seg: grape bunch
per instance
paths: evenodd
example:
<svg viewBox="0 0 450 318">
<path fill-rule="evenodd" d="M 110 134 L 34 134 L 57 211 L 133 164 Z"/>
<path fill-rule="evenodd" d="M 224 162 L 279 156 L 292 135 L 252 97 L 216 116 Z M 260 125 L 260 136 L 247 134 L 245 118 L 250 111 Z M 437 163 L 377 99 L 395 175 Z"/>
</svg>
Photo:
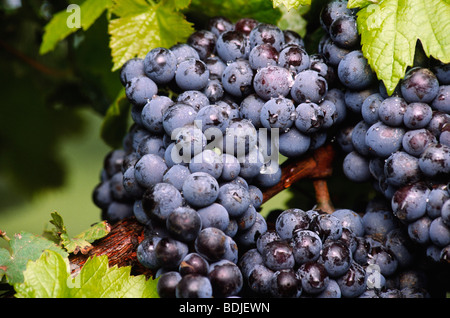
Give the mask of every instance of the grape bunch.
<svg viewBox="0 0 450 318">
<path fill-rule="evenodd" d="M 159 295 L 182 297 L 225 297 L 237 295 L 243 287 L 243 276 L 237 264 L 240 250 L 244 250 L 255 244 L 256 238 L 267 230 L 267 221 L 257 212 L 263 200 L 263 190 L 278 183 L 281 177 L 278 156 L 299 157 L 323 145 L 327 141 L 329 129 L 345 119 L 345 109 L 326 99 L 329 81 L 325 59 L 307 54 L 302 38 L 295 32 L 247 18 L 233 23 L 222 17 L 211 18 L 206 29 L 195 31 L 185 43 L 179 43 L 169 48 L 158 47 L 149 51 L 144 59 L 134 58 L 125 63 L 120 72 L 120 78 L 132 107 L 131 112 L 133 124 L 123 141 L 123 148 L 112 150 L 105 158 L 101 181 L 93 193 L 94 202 L 102 209 L 103 217 L 112 224 L 132 215 L 146 227 L 146 238 L 138 247 L 137 254 L 139 262 L 161 276 Z"/>
<path fill-rule="evenodd" d="M 347 8 L 347 1 L 331 1 L 321 12 L 321 25 L 327 31 L 318 48 L 335 70 L 340 99 L 346 105 L 349 116 L 337 134 L 337 141 L 345 154 L 342 167 L 347 178 L 355 182 L 372 182 L 375 189 L 391 202 L 392 213 L 408 228 L 408 233 L 413 241 L 427 248 L 426 254 L 436 261 L 447 260 L 450 247 L 450 223 L 447 216 L 450 203 L 449 199 L 450 163 L 450 75 L 449 66 L 435 61 L 428 61 L 428 65 L 417 65 L 409 69 L 392 95 L 388 95 L 382 82 L 377 82 L 375 74 L 362 54 L 356 20 L 356 11 Z"/>
<path fill-rule="evenodd" d="M 145 227 L 144 238 L 137 248 L 137 260 L 159 278 L 157 290 L 160 297 L 194 298 L 263 296 L 280 297 L 428 297 L 427 293 L 412 260 L 414 256 L 409 247 L 412 240 L 400 225 L 394 206 L 372 204 L 362 217 L 352 210 L 340 209 L 329 215 L 318 210 L 289 209 L 280 214 L 273 224 L 260 214 L 264 190 L 277 184 L 281 180 L 280 155 L 289 158 L 301 157 L 334 140 L 357 158 L 344 170 L 350 179 L 359 182 L 372 157 L 356 151 L 357 128 L 350 125 L 355 115 L 360 115 L 361 103 L 375 92 L 376 78 L 358 48 L 359 42 L 354 12 L 345 8 L 344 1 L 332 1 L 321 13 L 321 24 L 330 32 L 321 42 L 316 54 L 307 54 L 302 37 L 295 32 L 247 18 L 233 22 L 223 17 L 211 18 L 206 27 L 191 34 L 185 43 L 179 43 L 169 48 L 160 47 L 150 50 L 144 58 L 134 58 L 125 63 L 120 72 L 120 79 L 130 103 L 133 123 L 123 140 L 122 148 L 111 150 L 104 159 L 100 182 L 93 191 L 93 201 L 102 210 L 102 218 L 113 224 L 132 216 Z M 448 222 L 448 206 L 440 205 L 442 223 Z M 445 129 L 441 129 L 442 140 L 434 142 L 445 147 Z M 386 159 L 371 153 L 378 166 Z M 445 95 L 444 91 L 439 113 L 444 114 Z M 448 196 L 448 186 L 441 182 L 440 188 Z M 383 172 L 375 180 L 390 180 Z"/>
<path fill-rule="evenodd" d="M 296 298 L 300 297 L 327 298 L 391 298 L 428 297 L 423 271 L 414 267 L 415 252 L 410 248 L 408 239 L 389 210 L 375 201 L 368 205 L 363 218 L 350 209 L 338 209 L 330 214 L 317 210 L 306 211 L 296 208 L 285 210 L 277 215 L 273 227 L 258 237 L 255 245 L 243 254 L 238 263 L 247 284 L 246 292 L 253 297 Z"/>
</svg>

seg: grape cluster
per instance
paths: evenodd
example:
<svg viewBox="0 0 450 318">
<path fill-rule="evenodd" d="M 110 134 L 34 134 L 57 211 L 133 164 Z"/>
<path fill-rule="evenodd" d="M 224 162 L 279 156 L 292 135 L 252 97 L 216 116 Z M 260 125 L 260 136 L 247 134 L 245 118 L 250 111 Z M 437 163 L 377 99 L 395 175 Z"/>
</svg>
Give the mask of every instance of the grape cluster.
<svg viewBox="0 0 450 318">
<path fill-rule="evenodd" d="M 293 208 L 283 211 L 277 215 L 274 226 L 257 238 L 256 244 L 242 255 L 238 262 L 248 286 L 246 291 L 252 296 L 294 298 L 303 297 L 326 298 L 391 298 L 428 297 L 422 271 L 413 267 L 414 253 L 408 245 L 409 241 L 390 212 L 374 201 L 369 205 L 363 218 L 350 209 L 337 209 L 331 215 L 318 210 L 304 210 Z M 416 284 L 404 284 L 406 277 Z"/>
<path fill-rule="evenodd" d="M 262 296 L 283 297 L 428 297 L 418 271 L 412 268 L 414 256 L 409 246 L 412 239 L 400 225 L 406 220 L 393 204 L 389 207 L 372 204 L 362 217 L 352 210 L 340 209 L 329 215 L 315 210 L 289 209 L 280 214 L 273 225 L 259 213 L 264 189 L 276 185 L 281 179 L 279 155 L 289 158 L 302 156 L 335 139 L 345 152 L 344 171 L 351 180 L 359 182 L 375 177 L 378 189 L 390 199 L 395 197 L 393 189 L 424 181 L 409 170 L 400 158 L 404 154 L 416 158 L 418 170 L 422 156 L 435 181 L 445 179 L 444 167 L 432 168 L 438 157 L 447 151 L 443 166 L 448 166 L 448 91 L 445 85 L 438 85 L 440 95 L 428 102 L 432 117 L 424 127 L 434 134 L 433 144 L 440 149 L 428 155 L 406 153 L 405 147 L 390 151 L 395 134 L 380 133 L 379 155 L 364 140 L 370 125 L 361 118 L 355 126 L 347 125 L 351 116 L 362 116 L 363 102 L 374 100 L 380 104 L 390 98 L 384 92 L 360 51 L 355 12 L 346 8 L 346 0 L 329 2 L 321 14 L 321 24 L 328 32 L 321 42 L 317 54 L 307 54 L 302 38 L 295 32 L 247 18 L 232 22 L 223 17 L 212 18 L 206 27 L 191 34 L 185 43 L 152 49 L 144 58 L 133 58 L 124 64 L 119 77 L 131 106 L 133 124 L 124 138 L 122 148 L 110 151 L 104 160 L 100 182 L 93 192 L 94 203 L 102 210 L 102 218 L 113 224 L 127 217 L 133 217 L 145 226 L 145 237 L 136 250 L 139 262 L 159 278 L 157 289 L 161 297 L 193 298 Z M 442 244 L 449 221 L 449 187 L 442 181 L 427 192 L 430 208 L 441 221 L 428 236 L 429 240 L 439 240 L 439 253 L 447 255 L 449 243 Z M 413 130 L 406 125 L 417 125 L 423 107 L 414 105 L 407 123 L 387 124 L 378 116 L 372 123 L 402 130 L 402 136 Z M 441 84 L 448 75 L 443 66 L 433 72 Z M 411 226 L 411 232 L 423 231 L 424 221 Z M 393 153 L 399 153 L 386 170 L 384 162 Z M 407 107 L 414 103 L 404 98 Z"/>
<path fill-rule="evenodd" d="M 321 12 L 321 23 L 326 32 L 319 48 L 336 70 L 336 79 L 340 83 L 339 94 L 353 120 L 346 122 L 337 135 L 337 140 L 345 154 L 343 161 L 343 173 L 353 182 L 372 182 L 375 189 L 391 202 L 392 211 L 397 218 L 408 227 L 408 231 L 412 240 L 428 248 L 426 253 L 434 260 L 447 259 L 450 241 L 450 224 L 446 218 L 449 203 L 450 157 L 449 131 L 450 127 L 450 74 L 448 65 L 436 63 L 430 66 L 414 66 L 409 69 L 392 95 L 388 95 L 383 84 L 376 81 L 376 77 L 362 53 L 358 36 L 355 11 L 347 8 L 347 1 L 331 1 Z"/>
<path fill-rule="evenodd" d="M 325 59 L 307 53 L 302 38 L 295 32 L 251 19 L 242 19 L 233 24 L 222 16 L 210 20 L 206 29 L 195 31 L 185 43 L 180 43 L 168 48 L 159 47 L 151 50 L 144 59 L 134 58 L 125 63 L 120 72 L 120 79 L 132 107 L 131 115 L 134 122 L 123 141 L 123 149 L 112 150 L 105 159 L 101 182 L 94 191 L 94 202 L 103 210 L 103 218 L 113 223 L 132 215 L 146 227 L 146 238 L 138 247 L 137 254 L 139 262 L 161 276 L 159 295 L 182 297 L 226 297 L 238 294 L 243 287 L 243 276 L 237 265 L 239 252 L 255 244 L 256 238 L 267 230 L 267 221 L 257 212 L 263 200 L 262 190 L 278 183 L 282 175 L 278 160 L 279 154 L 289 157 L 298 157 L 323 145 L 327 139 L 327 130 L 345 118 L 345 108 L 336 106 L 332 100 L 326 100 L 329 79 Z"/>
</svg>

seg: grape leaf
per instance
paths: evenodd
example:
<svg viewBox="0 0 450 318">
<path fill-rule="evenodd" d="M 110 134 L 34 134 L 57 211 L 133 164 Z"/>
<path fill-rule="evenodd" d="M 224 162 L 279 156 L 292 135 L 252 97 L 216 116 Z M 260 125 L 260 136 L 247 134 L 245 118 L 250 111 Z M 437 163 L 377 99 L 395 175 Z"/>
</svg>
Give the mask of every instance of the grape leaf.
<svg viewBox="0 0 450 318">
<path fill-rule="evenodd" d="M 110 227 L 106 221 L 100 222 L 93 225 L 89 228 L 76 236 L 72 238 L 68 235 L 67 231 L 62 218 L 56 211 L 51 214 L 52 218 L 53 219 L 49 222 L 54 225 L 54 230 L 47 230 L 44 232 L 44 236 L 51 239 L 57 243 L 62 245 L 68 252 L 76 254 L 81 251 L 82 254 L 86 254 L 92 247 L 91 243 L 98 239 L 102 238 L 109 233 Z"/>
<path fill-rule="evenodd" d="M 23 273 L 29 260 L 33 261 L 39 258 L 44 250 L 51 250 L 67 258 L 67 252 L 48 239 L 25 232 L 21 232 L 13 236 L 9 243 L 10 245 L 11 253 L 7 250 L 3 248 L 0 249 L 0 277 L 6 275 L 9 284 L 13 284 L 22 282 L 24 278 Z"/>
<path fill-rule="evenodd" d="M 281 16 L 280 8 L 274 8 L 272 0 L 229 0 L 225 1 L 221 0 L 192 0 L 191 4 L 189 8 L 190 12 L 194 14 L 200 12 L 209 17 L 220 16 L 224 16 L 233 21 L 235 21 L 241 18 L 253 18 L 261 22 L 267 23 L 276 24 Z"/>
<path fill-rule="evenodd" d="M 280 7 L 282 14 L 281 18 L 277 21 L 277 26 L 283 30 L 291 30 L 297 32 L 300 36 L 304 38 L 307 32 L 307 20 L 302 16 L 307 13 L 309 9 L 309 6 L 302 6 L 295 10 L 290 10 L 284 7 Z"/>
<path fill-rule="evenodd" d="M 311 0 L 273 0 L 273 3 L 274 7 L 284 6 L 289 10 L 293 9 L 297 9 L 301 6 L 306 6 L 311 5 Z"/>
<path fill-rule="evenodd" d="M 108 29 L 110 36 L 110 46 L 113 59 L 113 71 L 119 69 L 125 62 L 134 57 L 139 57 L 144 58 L 147 53 L 152 49 L 156 47 L 169 47 L 179 42 L 185 42 L 188 36 L 194 31 L 193 24 L 187 21 L 183 15 L 169 6 L 164 6 L 165 2 L 161 2 L 155 5 L 148 6 L 145 11 L 110 20 Z"/>
<path fill-rule="evenodd" d="M 68 9 L 55 14 L 49 23 L 45 27 L 45 31 L 40 48 L 40 54 L 44 54 L 54 49 L 57 43 L 78 30 L 76 27 L 72 27 L 68 24 L 68 20 L 74 12 Z M 112 0 L 86 0 L 79 6 L 80 20 L 80 26 L 83 30 L 87 30 L 102 14 L 106 9 L 112 6 Z"/>
<path fill-rule="evenodd" d="M 24 279 L 23 283 L 14 284 L 17 298 L 157 298 L 156 286 L 157 280 L 148 279 L 143 275 L 136 276 L 130 275 L 131 271 L 131 267 L 127 266 L 118 268 L 117 266 L 111 267 L 108 266 L 108 259 L 106 255 L 89 258 L 83 267 L 77 272 L 74 278 L 71 273 L 68 259 L 50 250 L 46 250 L 35 262 L 29 262 L 24 273 Z"/>
<path fill-rule="evenodd" d="M 450 63 L 450 3 L 440 0 L 405 0 L 401 1 L 393 0 L 385 0 L 375 4 L 371 4 L 362 8 L 357 14 L 358 29 L 361 35 L 362 52 L 376 73 L 379 79 L 383 81 L 389 94 L 393 92 L 400 80 L 404 77 L 407 67 L 413 65 L 416 44 L 419 39 L 427 56 L 431 56 L 445 63 Z M 366 1 L 352 1 L 351 5 L 366 4 Z"/>
</svg>

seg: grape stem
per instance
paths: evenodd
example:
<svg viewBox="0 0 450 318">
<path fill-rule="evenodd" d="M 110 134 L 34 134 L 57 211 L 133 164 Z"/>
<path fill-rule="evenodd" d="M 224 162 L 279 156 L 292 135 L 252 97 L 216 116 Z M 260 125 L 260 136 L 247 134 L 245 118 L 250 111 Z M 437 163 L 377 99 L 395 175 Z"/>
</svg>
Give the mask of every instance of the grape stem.
<svg viewBox="0 0 450 318">
<path fill-rule="evenodd" d="M 92 243 L 93 248 L 85 254 L 79 253 L 70 255 L 70 262 L 75 265 L 74 268 L 82 267 L 89 258 L 94 255 L 108 255 L 109 266 L 131 266 L 132 270 L 131 274 L 143 274 L 149 277 L 155 275 L 150 270 L 141 265 L 137 259 L 136 253 L 137 247 L 145 237 L 144 230 L 144 225 L 140 224 L 133 216 L 122 220 L 112 226 L 110 232 L 104 237 Z M 332 162 L 334 158 L 334 150 L 331 143 L 317 149 L 309 155 L 299 158 L 293 158 L 288 160 L 281 165 L 282 173 L 281 181 L 275 186 L 268 188 L 263 191 L 263 202 L 265 202 L 281 191 L 288 188 L 301 179 L 311 179 L 315 188 L 317 203 L 317 207 L 328 213 L 333 212 L 333 206 L 331 202 L 326 180 L 332 173 Z"/>
</svg>

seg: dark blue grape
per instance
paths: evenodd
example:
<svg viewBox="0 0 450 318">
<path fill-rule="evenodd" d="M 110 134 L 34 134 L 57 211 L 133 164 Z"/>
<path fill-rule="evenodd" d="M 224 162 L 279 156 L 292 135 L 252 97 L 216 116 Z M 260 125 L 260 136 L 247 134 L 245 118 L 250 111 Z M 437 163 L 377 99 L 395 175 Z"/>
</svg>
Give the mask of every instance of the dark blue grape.
<svg viewBox="0 0 450 318">
<path fill-rule="evenodd" d="M 223 231 L 226 231 L 229 225 L 230 221 L 229 215 L 227 210 L 221 204 L 217 203 L 212 203 L 212 204 L 203 208 L 197 210 L 198 213 L 202 221 L 203 228 L 212 227 L 218 228 Z"/>
<path fill-rule="evenodd" d="M 176 208 L 167 216 L 166 221 L 166 226 L 168 230 L 172 237 L 178 240 L 185 242 L 191 242 L 195 240 L 199 233 L 202 228 L 202 220 L 200 216 L 197 211 L 193 209 L 188 207 L 181 207 Z"/>
<path fill-rule="evenodd" d="M 346 55 L 339 63 L 338 68 L 338 76 L 341 82 L 347 87 L 354 90 L 360 90 L 368 88 L 375 81 L 376 77 L 370 66 L 360 50 L 354 50 Z"/>
<path fill-rule="evenodd" d="M 440 185 L 430 190 L 430 192 L 428 196 L 427 205 L 427 214 L 433 219 L 440 216 L 442 211 L 443 205 L 449 198 L 450 200 L 450 194 L 448 191 L 448 187 L 445 185 Z"/>
<path fill-rule="evenodd" d="M 310 229 L 318 234 L 323 241 L 328 238 L 332 240 L 338 240 L 342 235 L 342 231 L 343 229 L 341 221 L 336 217 L 331 214 L 320 214 L 313 219 L 310 225 Z"/>
<path fill-rule="evenodd" d="M 260 114 L 261 109 L 266 101 L 261 98 L 255 94 L 250 94 L 241 101 L 239 109 L 240 113 L 240 117 L 250 120 L 256 129 L 257 128 L 261 127 Z"/>
<path fill-rule="evenodd" d="M 232 22 L 227 18 L 222 16 L 217 16 L 210 18 L 208 21 L 208 29 L 212 32 L 218 37 L 223 33 L 234 29 L 234 26 Z"/>
<path fill-rule="evenodd" d="M 262 126 L 269 129 L 272 128 L 278 128 L 282 130 L 285 130 L 289 128 L 294 124 L 295 116 L 295 106 L 292 100 L 287 98 L 280 97 L 276 98 L 273 98 L 267 101 L 263 106 L 260 111 L 260 121 Z"/>
<path fill-rule="evenodd" d="M 423 216 L 426 212 L 426 202 L 428 195 L 430 191 L 426 185 L 422 182 L 416 182 L 418 183 L 409 184 L 402 187 L 397 190 L 394 195 L 391 203 L 392 209 L 396 217 L 402 221 L 407 222 L 411 222 L 416 220 Z"/>
<path fill-rule="evenodd" d="M 283 31 L 276 26 L 271 24 L 264 23 L 260 23 L 252 29 L 252 30 L 249 34 L 250 45 L 252 49 L 257 45 L 265 43 L 271 44 L 274 47 L 279 51 L 284 44 L 284 35 Z"/>
<path fill-rule="evenodd" d="M 299 298 L 302 292 L 302 287 L 301 282 L 294 270 L 290 269 L 285 269 L 277 271 L 273 274 L 271 280 L 270 289 L 270 293 L 273 297 L 278 298 Z"/>
<path fill-rule="evenodd" d="M 205 276 L 200 275 L 196 274 L 188 274 L 184 276 L 179 282 L 176 287 L 176 298 L 212 298 L 213 294 L 212 286 L 210 280 Z"/>
<path fill-rule="evenodd" d="M 431 70 L 421 67 L 415 67 L 407 71 L 401 83 L 401 92 L 404 99 L 409 103 L 417 102 L 430 103 L 437 96 L 439 88 L 439 83 L 436 77 Z"/>
<path fill-rule="evenodd" d="M 290 70 L 296 73 L 298 73 L 307 69 L 310 67 L 310 58 L 308 54 L 304 48 L 300 46 L 294 45 L 289 45 L 280 51 L 278 61 L 278 65 L 285 68 Z"/>
<path fill-rule="evenodd" d="M 196 252 L 205 258 L 210 262 L 215 262 L 219 261 L 223 259 L 227 259 L 233 261 L 237 256 L 237 247 L 233 240 L 222 231 L 219 229 L 213 227 L 209 227 L 201 230 L 194 243 Z"/>
<path fill-rule="evenodd" d="M 347 8 L 348 0 L 333 0 L 326 4 L 321 10 L 319 20 L 320 18 L 320 23 L 323 29 L 328 32 L 331 25 L 335 20 L 342 16 L 352 16 L 352 9 Z"/>
<path fill-rule="evenodd" d="M 216 79 L 220 80 L 225 69 L 227 65 L 225 62 L 220 59 L 220 57 L 216 56 L 210 56 L 204 60 L 205 64 L 209 71 L 210 80 L 211 79 Z"/>
<path fill-rule="evenodd" d="M 326 270 L 329 276 L 335 278 L 343 275 L 349 268 L 352 261 L 351 252 L 349 248 L 343 243 L 338 241 L 329 241 L 324 243 L 322 248 L 321 259 Z"/>
<path fill-rule="evenodd" d="M 367 98 L 378 91 L 375 88 L 371 87 L 368 88 L 360 90 L 355 90 L 347 89 L 344 94 L 344 98 L 347 108 L 353 112 L 358 113 L 356 114 L 361 114 L 362 110 L 362 105 Z"/>
<path fill-rule="evenodd" d="M 118 222 L 119 221 L 132 216 L 133 214 L 133 205 L 130 203 L 126 202 L 122 202 L 112 201 L 106 209 L 106 219 L 109 223 L 114 224 Z"/>
<path fill-rule="evenodd" d="M 247 281 L 248 281 L 248 285 L 250 290 L 259 295 L 270 295 L 271 282 L 272 276 L 273 278 L 274 271 L 273 271 L 262 264 L 257 264 L 250 270 Z"/>
<path fill-rule="evenodd" d="M 211 264 L 209 274 L 208 272 L 208 277 L 211 282 L 214 297 L 217 298 L 228 297 L 237 295 L 241 290 L 243 286 L 243 277 L 241 272 L 238 266 L 234 263 L 228 260 L 221 260 Z"/>
<path fill-rule="evenodd" d="M 214 103 L 222 99 L 224 95 L 224 89 L 222 83 L 219 79 L 210 79 L 207 84 L 205 88 L 203 89 L 203 93 L 207 98 L 209 102 L 208 104 L 210 103 Z"/>
<path fill-rule="evenodd" d="M 401 127 L 391 127 L 381 122 L 377 122 L 368 128 L 366 135 L 365 141 L 367 146 L 370 147 L 370 152 L 380 157 L 386 158 L 387 157 L 394 152 L 400 149 L 402 145 L 403 137 L 405 133 L 405 129 Z"/>
<path fill-rule="evenodd" d="M 300 34 L 299 34 L 295 31 L 287 29 L 285 30 L 283 30 L 284 37 L 285 47 L 288 45 L 296 45 L 302 47 L 306 46 L 305 45 L 304 41 Z"/>
<path fill-rule="evenodd" d="M 148 130 L 152 133 L 156 134 L 160 134 L 164 133 L 163 122 L 163 116 L 167 109 L 175 103 L 169 98 L 165 96 L 154 96 L 143 108 L 141 113 L 141 117 L 142 125 Z"/>
<path fill-rule="evenodd" d="M 366 273 L 363 267 L 356 262 L 352 262 L 349 269 L 345 274 L 338 278 L 336 280 L 340 288 L 342 296 L 348 298 L 354 298 L 360 296 L 366 289 L 366 278 L 365 280 Z"/>
<path fill-rule="evenodd" d="M 216 152 L 210 149 L 206 149 L 198 154 L 194 156 L 189 164 L 189 168 L 192 173 L 197 172 L 205 172 L 211 175 L 217 179 L 222 175 L 224 165 L 222 155 L 220 155 Z"/>
<path fill-rule="evenodd" d="M 419 166 L 422 172 L 427 176 L 438 176 L 441 174 L 450 174 L 450 147 L 442 144 L 434 144 L 432 143 L 425 149 L 419 158 Z"/>
<path fill-rule="evenodd" d="M 422 176 L 421 170 L 419 166 L 419 162 L 418 158 L 414 157 L 403 151 L 396 151 L 386 159 L 384 167 L 384 172 L 387 182 L 392 185 L 399 187 L 405 185 L 409 183 L 413 183 L 420 180 Z"/>
<path fill-rule="evenodd" d="M 184 197 L 188 204 L 198 208 L 207 206 L 215 202 L 218 197 L 219 193 L 219 186 L 217 181 L 214 177 L 207 173 L 203 172 L 195 172 L 188 176 L 185 181 L 182 189 Z"/>
<path fill-rule="evenodd" d="M 323 110 L 320 106 L 313 102 L 302 102 L 296 107 L 296 111 L 295 126 L 300 132 L 308 134 L 316 132 L 322 128 L 324 121 L 325 115 Z"/>
<path fill-rule="evenodd" d="M 321 263 L 315 262 L 308 262 L 303 264 L 298 268 L 297 273 L 298 277 L 301 279 L 303 291 L 309 294 L 317 294 L 325 290 L 328 284 L 330 279 L 325 268 Z"/>
<path fill-rule="evenodd" d="M 183 198 L 180 192 L 175 187 L 170 184 L 161 182 L 154 185 L 146 190 L 142 198 L 142 203 L 144 210 L 150 218 L 161 221 L 165 222 L 167 218 L 173 210 L 179 207 L 183 204 Z"/>
<path fill-rule="evenodd" d="M 443 222 L 443 218 L 442 217 L 438 217 L 431 222 L 429 232 L 431 242 L 436 245 L 440 247 L 444 247 L 450 244 L 450 228 Z"/>
<path fill-rule="evenodd" d="M 161 274 L 161 275 L 158 280 L 156 289 L 158 294 L 160 298 L 175 298 L 176 296 L 176 287 L 181 279 L 182 279 L 182 277 L 179 272 L 175 271 L 171 271 Z"/>
<path fill-rule="evenodd" d="M 250 203 L 250 199 L 249 194 L 247 189 L 239 185 L 231 183 L 226 183 L 221 186 L 218 192 L 217 202 L 224 206 L 232 218 L 233 217 L 237 217 L 243 214 L 248 208 Z"/>
<path fill-rule="evenodd" d="M 433 109 L 444 112 L 448 114 L 450 114 L 450 85 L 440 85 L 439 88 L 438 93 L 436 97 L 432 102 L 431 105 Z"/>
<path fill-rule="evenodd" d="M 427 216 L 424 216 L 409 224 L 408 225 L 408 234 L 411 239 L 415 242 L 419 244 L 425 245 L 429 243 L 430 241 L 429 230 L 430 232 L 430 227 L 432 220 L 432 219 Z"/>
<path fill-rule="evenodd" d="M 146 236 L 141 243 L 137 246 L 137 258 L 140 263 L 144 266 L 152 270 L 157 270 L 160 266 L 159 261 L 156 256 L 156 247 L 157 243 L 161 240 L 161 237 L 153 235 L 149 236 Z"/>
<path fill-rule="evenodd" d="M 365 182 L 370 180 L 371 176 L 369 165 L 369 159 L 356 151 L 350 151 L 345 157 L 343 163 L 343 171 L 348 179 L 354 182 Z"/>
<path fill-rule="evenodd" d="M 171 166 L 166 172 L 163 177 L 163 182 L 168 183 L 174 186 L 177 190 L 182 191 L 182 187 L 186 179 L 191 173 L 189 169 L 189 168 L 184 165 L 178 164 Z"/>
<path fill-rule="evenodd" d="M 302 230 L 307 229 L 311 220 L 310 219 L 306 212 L 300 209 L 293 208 L 289 209 L 283 211 L 276 219 L 275 228 L 279 236 L 283 239 L 287 240 L 292 238 L 294 233 L 298 230 Z"/>
<path fill-rule="evenodd" d="M 292 248 L 287 241 L 281 240 L 269 242 L 262 251 L 262 255 L 264 263 L 268 268 L 275 271 L 283 269 L 291 269 L 295 266 L 295 261 L 293 253 Z"/>
<path fill-rule="evenodd" d="M 257 95 L 266 100 L 269 100 L 270 98 L 285 97 L 288 95 L 294 82 L 292 75 L 287 69 L 274 65 L 269 65 L 258 70 L 255 75 L 253 81 L 253 87 Z"/>
<path fill-rule="evenodd" d="M 428 104 L 415 102 L 417 103 L 411 103 L 407 106 L 404 114 L 403 121 L 404 125 L 410 129 L 417 129 L 426 127 L 430 121 L 432 117 L 432 108 Z"/>
<path fill-rule="evenodd" d="M 174 45 L 170 48 L 171 52 L 175 55 L 177 61 L 177 65 L 184 61 L 191 58 L 197 59 L 201 59 L 196 49 L 195 48 L 186 43 L 179 43 Z"/>
<path fill-rule="evenodd" d="M 123 64 L 122 68 L 121 66 L 119 77 L 120 75 L 120 80 L 121 84 L 125 87 L 133 78 L 138 77 L 145 76 L 144 67 L 144 60 L 140 58 L 132 58 Z"/>
<path fill-rule="evenodd" d="M 318 234 L 309 230 L 304 230 L 300 229 L 294 231 L 292 238 L 292 243 L 293 253 L 296 264 L 303 264 L 309 262 L 313 262 L 319 259 L 322 249 L 322 242 Z"/>
<path fill-rule="evenodd" d="M 158 92 L 158 88 L 154 81 L 149 78 L 145 76 L 141 76 L 139 77 L 135 77 L 130 80 L 127 84 L 125 89 L 127 98 L 132 104 L 137 106 L 144 107 L 147 102 L 152 99 L 155 94 L 156 96 Z"/>
<path fill-rule="evenodd" d="M 260 213 L 256 213 L 256 220 L 254 224 L 248 229 L 240 232 L 235 236 L 236 241 L 244 250 L 255 247 L 258 237 L 264 233 L 268 230 L 268 226 L 266 221 L 264 217 Z"/>
<path fill-rule="evenodd" d="M 238 31 L 234 30 L 229 30 L 220 34 L 216 42 L 216 51 L 219 57 L 224 61 L 228 63 L 236 60 L 237 59 L 245 59 L 249 56 L 250 48 L 247 37 L 242 33 Z"/>
<path fill-rule="evenodd" d="M 279 152 L 283 155 L 287 157 L 297 157 L 302 155 L 307 152 L 310 146 L 311 142 L 311 138 L 307 135 L 301 132 L 295 128 L 290 128 L 288 131 L 280 135 L 279 140 Z"/>
<path fill-rule="evenodd" d="M 176 71 L 175 77 L 176 85 L 183 90 L 202 90 L 207 85 L 209 77 L 209 71 L 205 64 L 202 60 L 190 58 L 178 64 Z"/>
<path fill-rule="evenodd" d="M 178 271 L 181 276 L 184 276 L 189 274 L 193 274 L 207 276 L 209 269 L 209 264 L 207 260 L 197 253 L 191 252 L 184 257 L 179 266 Z"/>
<path fill-rule="evenodd" d="M 321 50 L 319 53 L 323 54 L 327 60 L 330 65 L 336 68 L 337 74 L 335 75 L 338 75 L 338 67 L 340 63 L 344 58 L 348 54 L 353 51 L 350 49 L 341 48 L 328 37 L 324 42 Z"/>
<path fill-rule="evenodd" d="M 197 112 L 192 106 L 184 104 L 174 104 L 164 113 L 163 118 L 163 122 L 162 120 L 164 130 L 171 138 L 175 136 L 171 135 L 176 131 L 177 128 L 180 128 L 186 125 L 193 124 L 195 119 L 197 115 Z"/>
<path fill-rule="evenodd" d="M 213 32 L 206 30 L 198 30 L 193 33 L 189 36 L 187 40 L 187 44 L 194 48 L 197 52 L 201 60 L 203 60 L 208 57 L 215 53 L 215 45 L 217 40 L 217 36 Z"/>
<path fill-rule="evenodd" d="M 379 119 L 378 110 L 380 106 L 384 99 L 383 98 L 380 93 L 375 93 L 366 98 L 363 103 L 361 107 L 361 113 L 362 117 L 367 124 L 371 125 L 376 123 Z"/>
<path fill-rule="evenodd" d="M 291 95 L 294 100 L 298 103 L 312 102 L 313 103 L 320 103 L 324 98 L 328 90 L 328 84 L 325 78 L 315 71 L 309 69 L 300 72 L 295 76 L 295 80 L 292 86 L 291 91 Z"/>
<path fill-rule="evenodd" d="M 198 111 L 203 107 L 209 105 L 209 100 L 207 96 L 203 93 L 201 91 L 195 90 L 189 90 L 182 92 L 177 98 L 177 103 L 181 103 L 186 104 L 191 106 L 197 111 Z"/>
<path fill-rule="evenodd" d="M 267 43 L 263 43 L 255 46 L 250 52 L 248 56 L 248 60 L 252 69 L 257 70 L 268 66 L 269 65 L 277 65 L 279 57 L 279 53 L 277 49 L 275 49 L 272 45 Z"/>
<path fill-rule="evenodd" d="M 389 232 L 398 226 L 397 221 L 391 210 L 375 210 L 373 211 L 368 211 L 364 214 L 362 218 L 364 226 L 364 230 L 365 234 L 375 237 L 384 239 Z"/>
<path fill-rule="evenodd" d="M 332 22 L 329 29 L 330 38 L 339 46 L 343 48 L 350 49 L 355 47 L 360 44 L 360 38 L 358 33 L 356 20 L 356 16 L 352 15 L 341 15 Z"/>
<path fill-rule="evenodd" d="M 163 85 L 168 83 L 174 78 L 177 67 L 177 58 L 174 53 L 170 50 L 162 47 L 158 47 L 153 49 L 148 52 L 144 60 L 144 73 L 158 85 Z"/>
<path fill-rule="evenodd" d="M 253 70 L 250 65 L 248 61 L 243 59 L 239 59 L 227 65 L 225 69 L 222 74 L 222 83 L 225 91 L 233 96 L 240 97 L 246 96 L 252 92 L 253 88 Z"/>
<path fill-rule="evenodd" d="M 412 130 L 408 130 L 404 135 L 402 139 L 402 146 L 405 152 L 418 158 L 430 144 L 437 143 L 436 137 L 428 130 L 423 128 L 422 129 Z"/>
<path fill-rule="evenodd" d="M 363 221 L 360 215 L 354 211 L 350 209 L 337 209 L 331 214 L 335 217 L 339 219 L 343 228 L 347 228 L 348 229 L 357 236 L 363 236 L 364 234 L 364 228 Z"/>
<path fill-rule="evenodd" d="M 135 166 L 135 176 L 136 180 L 142 187 L 147 188 L 153 186 L 162 181 L 164 174 L 168 168 L 163 158 L 157 155 L 153 154 L 146 154 L 139 159 Z"/>
</svg>

